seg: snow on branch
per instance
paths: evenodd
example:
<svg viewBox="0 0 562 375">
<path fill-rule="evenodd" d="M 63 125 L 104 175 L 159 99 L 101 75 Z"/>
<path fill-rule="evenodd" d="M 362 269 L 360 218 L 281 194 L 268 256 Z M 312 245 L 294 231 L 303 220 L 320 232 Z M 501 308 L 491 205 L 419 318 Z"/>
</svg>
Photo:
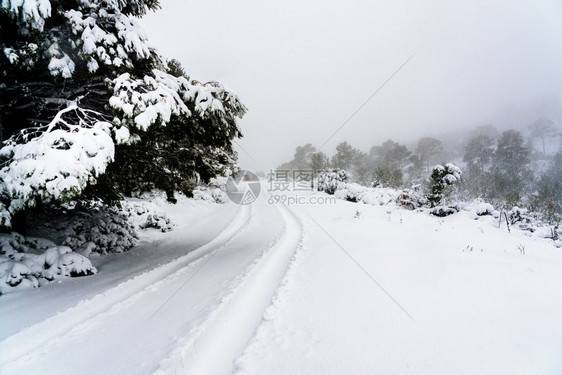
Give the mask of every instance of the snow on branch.
<svg viewBox="0 0 562 375">
<path fill-rule="evenodd" d="M 14 18 L 20 18 L 24 23 L 28 24 L 33 28 L 37 30 L 42 31 L 45 23 L 45 19 L 51 16 L 51 4 L 49 0 L 4 0 L 0 2 L 1 8 L 8 12 L 9 15 Z"/>
<path fill-rule="evenodd" d="M 54 201 L 67 201 L 78 195 L 88 184 L 95 182 L 97 176 L 104 172 L 108 163 L 112 161 L 114 156 L 114 143 L 111 136 L 112 125 L 104 121 L 100 121 L 101 115 L 96 112 L 80 108 L 76 105 L 72 105 L 58 113 L 48 125 L 41 127 L 24 129 L 8 139 L 0 150 L 0 158 L 6 160 L 0 169 L 0 181 L 2 181 L 2 195 L 8 197 L 10 201 L 8 209 L 12 214 L 21 209 L 34 206 L 37 199 L 45 202 Z"/>
<path fill-rule="evenodd" d="M 125 73 L 121 75 L 114 80 L 114 94 L 110 99 L 109 103 L 114 108 L 122 111 L 125 119 L 129 120 L 130 125 L 141 130 L 145 131 L 152 125 L 159 121 L 165 124 L 170 121 L 172 115 L 191 117 L 191 112 L 182 99 L 181 93 L 189 90 L 190 86 L 186 79 L 182 77 L 178 78 L 157 70 L 153 70 L 154 76 L 145 75 L 143 79 L 133 79 L 129 73 Z"/>
<path fill-rule="evenodd" d="M 190 107 L 202 118 L 207 118 L 214 115 L 222 119 L 234 120 L 234 117 L 242 117 L 247 110 L 235 94 L 229 91 L 219 84 L 214 82 L 206 84 L 201 84 L 195 81 L 190 82 L 184 77 L 176 77 L 155 68 L 152 76 L 146 75 L 141 79 L 133 79 L 129 73 L 122 74 L 114 80 L 114 93 L 109 103 L 112 107 L 123 112 L 124 116 L 133 127 L 144 131 L 156 123 L 164 125 L 170 121 L 172 115 L 189 117 L 193 116 Z M 230 125 L 227 121 L 226 125 Z"/>
<path fill-rule="evenodd" d="M 95 72 L 101 65 L 121 67 L 120 66 L 133 67 L 132 59 L 147 59 L 153 57 L 153 52 L 148 44 L 146 35 L 135 19 L 119 12 L 109 12 L 98 4 L 84 3 L 79 10 L 72 9 L 63 13 L 72 26 L 73 33 L 80 37 L 77 41 L 81 49 L 81 54 L 87 61 L 87 65 L 90 72 Z"/>
</svg>

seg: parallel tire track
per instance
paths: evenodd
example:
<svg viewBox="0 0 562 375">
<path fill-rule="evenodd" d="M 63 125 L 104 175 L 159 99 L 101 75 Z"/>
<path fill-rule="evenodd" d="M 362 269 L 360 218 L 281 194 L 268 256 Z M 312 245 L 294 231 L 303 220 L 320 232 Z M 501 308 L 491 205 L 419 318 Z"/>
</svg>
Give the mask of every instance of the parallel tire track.
<svg viewBox="0 0 562 375">
<path fill-rule="evenodd" d="M 270 304 L 274 295 L 285 275 L 291 260 L 302 239 L 302 226 L 298 220 L 286 206 L 278 206 L 285 223 L 284 233 L 273 244 L 263 251 L 241 276 L 238 283 L 222 300 L 218 307 L 210 314 L 208 319 L 193 332 L 189 333 L 184 343 L 180 342 L 161 362 L 155 374 L 230 374 L 233 368 L 234 360 L 240 355 L 262 321 L 264 312 Z"/>
</svg>

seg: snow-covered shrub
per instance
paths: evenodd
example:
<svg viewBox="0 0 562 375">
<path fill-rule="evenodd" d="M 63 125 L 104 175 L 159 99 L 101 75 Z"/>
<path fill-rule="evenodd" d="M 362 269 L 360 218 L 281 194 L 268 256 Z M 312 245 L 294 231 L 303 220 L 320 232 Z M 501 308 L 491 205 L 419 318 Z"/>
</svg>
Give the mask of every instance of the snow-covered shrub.
<svg viewBox="0 0 562 375">
<path fill-rule="evenodd" d="M 509 221 L 510 225 L 513 225 L 517 223 L 528 224 L 533 223 L 531 222 L 537 221 L 528 213 L 530 212 L 526 209 L 515 206 L 514 205 L 507 213 L 507 218 Z"/>
<path fill-rule="evenodd" d="M 349 178 L 349 173 L 342 169 L 332 169 L 334 170 L 323 171 L 318 173 L 318 183 L 317 190 L 325 192 L 329 194 L 333 194 L 336 190 L 344 188 L 346 183 Z"/>
<path fill-rule="evenodd" d="M 438 217 L 445 217 L 453 214 L 459 211 L 458 207 L 440 206 L 436 206 L 429 211 L 430 215 Z"/>
<path fill-rule="evenodd" d="M 11 220 L 11 215 L 10 213 L 4 204 L 0 201 L 0 228 L 11 228 L 12 225 Z"/>
<path fill-rule="evenodd" d="M 129 216 L 129 221 L 131 224 L 139 229 L 153 228 L 158 229 L 163 232 L 167 232 L 173 230 L 173 224 L 169 217 L 163 212 L 157 210 L 157 205 L 151 202 L 135 201 L 126 201 L 123 205 Z M 152 194 L 153 198 L 154 194 Z"/>
<path fill-rule="evenodd" d="M 438 206 L 447 195 L 450 194 L 450 187 L 459 182 L 462 174 L 461 170 L 453 164 L 449 163 L 444 166 L 440 165 L 436 165 L 433 169 L 431 175 L 431 183 L 430 192 L 427 198 L 432 207 Z"/>
<path fill-rule="evenodd" d="M 96 268 L 92 266 L 90 260 L 82 255 L 72 251 L 68 246 L 57 246 L 48 240 L 32 238 L 25 238 L 19 234 L 12 234 L 0 234 L 0 294 L 4 293 L 12 287 L 20 286 L 37 287 L 43 282 L 51 281 L 66 277 L 73 277 L 91 275 L 97 272 Z"/>
<path fill-rule="evenodd" d="M 368 189 L 368 188 L 360 185 L 356 183 L 344 183 L 332 193 L 336 198 L 344 200 L 351 202 L 361 202 Z"/>
<path fill-rule="evenodd" d="M 489 215 L 493 216 L 496 212 L 494 208 L 491 204 L 483 202 L 482 202 L 476 206 L 475 210 L 475 214 L 478 216 L 484 216 Z"/>
<path fill-rule="evenodd" d="M 228 177 L 226 177 L 233 173 L 230 169 L 226 171 L 227 176 L 220 176 L 211 179 L 208 184 L 202 185 L 197 186 L 193 191 L 193 198 L 196 200 L 201 200 L 205 201 L 218 203 L 222 204 L 228 202 L 228 197 L 226 193 L 226 188 Z"/>
<path fill-rule="evenodd" d="M 142 224 L 140 226 L 141 229 L 149 228 L 153 228 L 158 229 L 163 232 L 167 232 L 173 230 L 173 225 L 168 217 L 163 213 L 156 212 L 154 213 L 149 213 L 146 218 L 146 221 Z"/>
<path fill-rule="evenodd" d="M 116 207 L 110 207 L 102 204 L 98 204 L 93 207 L 90 207 L 86 210 L 79 209 L 71 214 L 69 218 L 69 225 L 71 229 L 63 243 L 76 249 L 82 249 L 86 246 L 90 247 L 93 251 L 104 254 L 111 252 L 123 252 L 128 250 L 136 243 L 137 235 L 135 230 L 128 220 L 128 215 L 121 211 Z M 95 244 L 95 248 L 92 248 L 91 243 Z"/>
<path fill-rule="evenodd" d="M 373 205 L 387 205 L 395 202 L 398 192 L 396 189 L 390 188 L 377 187 L 375 188 L 367 188 L 364 192 L 361 198 L 361 201 L 366 204 Z"/>
<path fill-rule="evenodd" d="M 419 208 L 427 204 L 427 198 L 423 194 L 421 190 L 421 185 L 415 185 L 410 189 L 403 189 L 397 197 L 396 202 L 399 206 L 412 210 Z"/>
<path fill-rule="evenodd" d="M 137 237 L 135 228 L 129 221 L 129 212 L 118 207 L 109 206 L 97 201 L 90 201 L 73 206 L 67 206 L 63 208 L 51 206 L 47 206 L 43 212 L 36 212 L 28 214 L 28 221 L 31 233 L 38 236 L 50 238 L 57 243 L 61 243 L 86 256 L 92 251 L 103 254 L 114 252 L 125 252 L 136 243 Z"/>
<path fill-rule="evenodd" d="M 196 200 L 200 200 L 222 204 L 226 203 L 229 200 L 225 192 L 218 188 L 215 188 L 203 186 L 199 186 L 193 190 L 193 198 Z"/>
</svg>

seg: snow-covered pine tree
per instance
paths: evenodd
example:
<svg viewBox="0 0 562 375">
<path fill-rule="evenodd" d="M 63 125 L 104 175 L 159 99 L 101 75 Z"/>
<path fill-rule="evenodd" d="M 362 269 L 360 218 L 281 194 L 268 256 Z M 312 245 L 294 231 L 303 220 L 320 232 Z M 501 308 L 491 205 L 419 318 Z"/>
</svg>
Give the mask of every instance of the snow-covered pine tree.
<svg viewBox="0 0 562 375">
<path fill-rule="evenodd" d="M 461 170 L 455 165 L 451 163 L 448 163 L 444 165 L 436 165 L 432 170 L 430 191 L 426 199 L 431 203 L 431 207 L 435 207 L 441 204 L 443 199 L 449 194 L 448 188 L 459 182 L 462 174 Z"/>
<path fill-rule="evenodd" d="M 81 196 L 85 190 L 91 195 L 111 200 L 135 190 L 164 189 L 172 200 L 174 190 L 181 189 L 189 193 L 188 180 L 206 180 L 226 170 L 236 157 L 231 142 L 242 134 L 235 121 L 246 113 L 246 109 L 237 96 L 216 82 L 203 84 L 189 78 L 175 61 L 169 65 L 149 44 L 136 19 L 147 12 L 158 8 L 158 0 L 31 0 L 19 1 L 5 0 L 0 3 L 0 138 L 4 142 L 0 152 L 0 225 L 9 227 L 13 214 L 42 202 L 63 202 Z"/>
</svg>

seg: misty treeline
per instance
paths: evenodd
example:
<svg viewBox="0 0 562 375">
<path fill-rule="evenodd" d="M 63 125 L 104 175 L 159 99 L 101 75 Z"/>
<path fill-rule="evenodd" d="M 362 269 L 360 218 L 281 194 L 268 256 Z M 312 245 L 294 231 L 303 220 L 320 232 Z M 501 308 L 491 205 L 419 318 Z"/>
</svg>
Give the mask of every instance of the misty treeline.
<svg viewBox="0 0 562 375">
<path fill-rule="evenodd" d="M 453 163 L 461 168 L 463 176 L 456 193 L 458 199 L 466 200 L 479 198 L 503 208 L 524 207 L 538 213 L 548 222 L 559 222 L 562 211 L 562 140 L 560 128 L 547 118 L 540 118 L 525 128 L 518 130 L 512 129 L 501 131 L 491 125 L 485 125 L 437 139 L 432 137 L 423 137 L 410 145 L 401 144 L 391 139 L 371 147 L 368 152 L 360 150 L 345 142 L 338 144 L 333 156 L 319 151 L 310 143 L 296 148 L 293 160 L 281 165 L 277 169 L 311 169 L 317 171 L 329 168 L 339 168 L 350 172 L 351 180 L 365 186 L 379 186 L 397 188 L 409 188 L 415 185 L 428 186 L 432 167 L 438 164 Z"/>
</svg>

